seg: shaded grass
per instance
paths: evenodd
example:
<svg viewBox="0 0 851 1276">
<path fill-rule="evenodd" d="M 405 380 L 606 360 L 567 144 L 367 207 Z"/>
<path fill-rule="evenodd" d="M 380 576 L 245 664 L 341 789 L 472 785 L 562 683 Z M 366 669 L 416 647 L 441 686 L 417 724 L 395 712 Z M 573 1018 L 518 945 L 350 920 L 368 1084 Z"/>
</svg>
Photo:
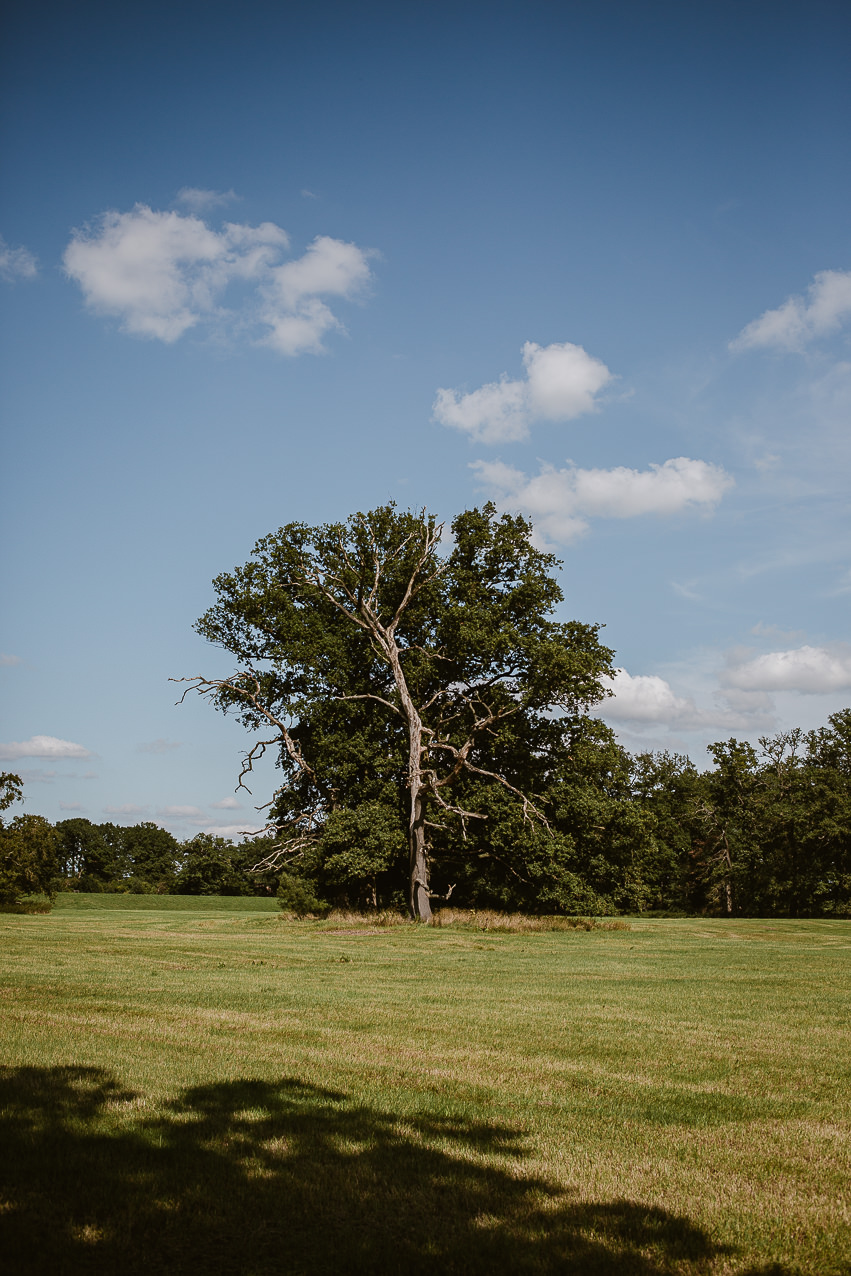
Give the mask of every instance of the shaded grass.
<svg viewBox="0 0 851 1276">
<path fill-rule="evenodd" d="M 204 901 L 191 910 L 149 907 L 158 897 L 135 897 L 139 909 L 61 909 L 48 917 L 0 917 L 4 1063 L 0 1099 L 5 1153 L 0 1164 L 0 1248 L 21 1272 L 451 1272 L 840 1273 L 848 1266 L 848 961 L 851 927 L 840 922 L 631 921 L 631 931 L 508 933 L 451 927 L 337 928 Z"/>
</svg>

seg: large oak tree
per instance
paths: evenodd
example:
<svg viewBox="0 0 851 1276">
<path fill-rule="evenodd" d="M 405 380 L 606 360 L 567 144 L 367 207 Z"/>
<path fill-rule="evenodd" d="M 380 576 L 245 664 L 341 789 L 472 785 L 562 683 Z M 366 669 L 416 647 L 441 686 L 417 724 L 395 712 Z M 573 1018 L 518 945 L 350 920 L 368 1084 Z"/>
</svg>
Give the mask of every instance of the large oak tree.
<svg viewBox="0 0 851 1276">
<path fill-rule="evenodd" d="M 391 504 L 338 523 L 314 527 L 292 522 L 258 542 L 248 563 L 215 579 L 216 602 L 196 625 L 200 634 L 235 655 L 240 668 L 227 679 L 187 679 L 222 710 L 238 712 L 247 727 L 263 734 L 248 750 L 240 782 L 267 748 L 276 748 L 285 781 L 268 807 L 277 838 L 274 860 L 283 864 L 324 837 L 344 837 L 346 828 L 360 830 L 364 855 L 384 864 L 393 842 L 394 807 L 399 811 L 407 845 L 409 909 L 420 920 L 431 916 L 432 866 L 444 853 L 477 852 L 485 824 L 506 811 L 538 840 L 559 836 L 550 827 L 544 796 L 589 708 L 606 695 L 601 678 L 610 671 L 612 652 L 598 641 L 598 626 L 552 618 L 563 594 L 555 577 L 557 559 L 533 545 L 531 526 L 524 518 L 498 513 L 492 504 L 457 515 L 447 544 L 441 524 L 425 511 L 401 511 Z"/>
</svg>

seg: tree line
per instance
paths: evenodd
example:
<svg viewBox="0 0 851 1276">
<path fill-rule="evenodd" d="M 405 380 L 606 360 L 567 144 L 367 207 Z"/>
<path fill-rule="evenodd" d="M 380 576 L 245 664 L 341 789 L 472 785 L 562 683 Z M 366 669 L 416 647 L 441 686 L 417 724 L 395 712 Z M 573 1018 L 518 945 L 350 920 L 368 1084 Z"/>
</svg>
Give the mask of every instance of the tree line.
<svg viewBox="0 0 851 1276">
<path fill-rule="evenodd" d="M 457 905 L 555 913 L 709 912 L 729 915 L 842 916 L 851 913 L 851 709 L 835 715 L 818 731 L 794 730 L 751 744 L 733 739 L 710 746 L 713 766 L 702 772 L 687 758 L 665 753 L 629 754 L 595 713 L 606 696 L 614 653 L 600 641 L 600 625 L 555 619 L 563 597 L 554 556 L 536 546 L 529 522 L 486 505 L 457 515 L 448 538 L 431 514 L 388 506 L 318 527 L 292 522 L 258 542 L 248 563 L 214 580 L 215 602 L 195 626 L 200 634 L 235 657 L 238 667 L 229 678 L 183 680 L 222 712 L 235 714 L 254 735 L 238 781 L 245 787 L 257 758 L 273 750 L 283 781 L 264 808 L 269 818 L 262 838 L 235 846 L 204 834 L 180 845 L 152 824 L 120 830 L 72 819 L 55 826 L 58 871 L 63 882 L 130 883 L 197 893 L 251 893 L 275 889 L 297 906 L 402 907 L 423 921 L 450 896 Z M 20 816 L 2 831 L 4 841 L 21 835 Z"/>
<path fill-rule="evenodd" d="M 439 865 L 440 887 L 460 906 L 568 914 L 671 913 L 743 916 L 851 916 L 851 709 L 845 709 L 815 731 L 791 730 L 752 744 L 732 739 L 709 746 L 713 766 L 701 771 L 689 758 L 664 752 L 628 753 L 604 724 L 590 717 L 573 740 L 569 764 L 546 793 L 549 827 L 529 825 L 511 804 L 491 808 L 486 835 L 480 826 L 475 844 L 448 848 Z M 370 797 L 360 805 L 331 812 L 313 843 L 273 866 L 279 849 L 274 834 L 238 842 L 203 832 L 183 842 L 153 822 L 121 826 L 74 817 L 55 823 L 29 813 L 0 821 L 0 902 L 13 902 L 24 894 L 70 891 L 282 896 L 302 912 L 334 906 L 363 909 L 405 906 L 406 838 L 399 811 Z M 7 797 L 17 777 L 0 776 Z"/>
</svg>

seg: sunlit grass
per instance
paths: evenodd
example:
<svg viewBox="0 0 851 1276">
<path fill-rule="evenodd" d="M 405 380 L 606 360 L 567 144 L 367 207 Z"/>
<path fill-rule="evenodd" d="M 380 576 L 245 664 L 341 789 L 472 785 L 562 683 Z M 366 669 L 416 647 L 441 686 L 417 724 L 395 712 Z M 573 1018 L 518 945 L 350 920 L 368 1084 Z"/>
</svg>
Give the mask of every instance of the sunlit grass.
<svg viewBox="0 0 851 1276">
<path fill-rule="evenodd" d="M 843 1273 L 849 1264 L 849 959 L 849 923 L 629 919 L 630 930 L 506 931 L 475 926 L 466 914 L 440 927 L 371 925 L 351 916 L 303 923 L 282 918 L 273 900 L 161 900 L 148 896 L 66 899 L 50 916 L 0 916 L 5 1119 L 0 1252 L 15 1253 L 16 1271 L 321 1272 L 325 1271 L 756 1272 Z"/>
</svg>

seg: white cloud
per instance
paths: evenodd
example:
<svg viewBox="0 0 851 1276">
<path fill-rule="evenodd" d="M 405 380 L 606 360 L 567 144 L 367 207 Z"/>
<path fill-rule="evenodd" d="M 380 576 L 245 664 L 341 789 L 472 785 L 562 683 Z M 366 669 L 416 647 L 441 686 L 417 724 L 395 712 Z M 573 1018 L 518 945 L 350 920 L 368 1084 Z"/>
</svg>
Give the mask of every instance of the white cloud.
<svg viewBox="0 0 851 1276">
<path fill-rule="evenodd" d="M 59 805 L 60 809 L 66 811 L 71 811 L 82 812 L 87 809 L 79 803 L 67 803 L 59 801 Z"/>
<path fill-rule="evenodd" d="M 581 469 L 572 465 L 559 470 L 545 464 L 539 474 L 531 477 L 501 462 L 476 461 L 472 466 L 483 483 L 495 493 L 501 504 L 515 506 L 529 514 L 539 531 L 553 541 L 567 543 L 586 532 L 591 517 L 629 518 L 647 514 L 670 515 L 692 507 L 714 508 L 734 481 L 722 468 L 707 462 L 679 457 L 642 471 L 621 467 L 610 469 Z"/>
<path fill-rule="evenodd" d="M 211 809 L 224 810 L 233 810 L 242 809 L 241 803 L 235 797 L 231 796 L 218 802 L 210 803 Z"/>
<path fill-rule="evenodd" d="M 93 756 L 84 746 L 47 735 L 35 735 L 27 741 L 0 744 L 0 759 L 12 760 L 26 757 L 55 759 L 64 758 L 85 758 Z"/>
<path fill-rule="evenodd" d="M 159 738 L 153 741 L 141 743 L 137 746 L 137 752 L 151 754 L 164 754 L 180 747 L 180 742 L 176 742 L 163 738 Z"/>
<path fill-rule="evenodd" d="M 177 193 L 177 201 L 197 213 L 225 205 L 238 200 L 240 197 L 231 189 L 225 192 L 185 186 Z"/>
<path fill-rule="evenodd" d="M 146 812 L 147 808 L 129 803 L 116 806 L 105 806 L 102 811 L 106 814 L 128 816 L 143 816 Z"/>
<path fill-rule="evenodd" d="M 21 658 L 15 655 L 7 653 L 0 653 L 0 666 L 7 667 L 14 666 L 21 663 Z"/>
<path fill-rule="evenodd" d="M 526 372 L 526 380 L 511 380 L 506 376 L 467 394 L 444 388 L 438 390 L 433 409 L 435 419 L 444 425 L 461 430 L 477 440 L 490 443 L 516 441 L 527 437 L 530 425 L 534 420 L 567 421 L 596 410 L 595 396 L 612 380 L 612 374 L 602 362 L 589 354 L 580 346 L 570 343 L 555 343 L 545 347 L 527 341 L 523 348 L 523 361 Z"/>
<path fill-rule="evenodd" d="M 839 328 L 851 315 L 851 271 L 836 271 L 828 270 L 816 274 L 808 290 L 808 300 L 801 296 L 790 297 L 778 308 L 766 312 L 746 326 L 730 345 L 733 350 L 773 347 L 790 350 L 800 350 L 808 343 Z"/>
<path fill-rule="evenodd" d="M 433 407 L 434 418 L 443 425 L 464 431 L 477 440 L 485 442 L 507 442 L 521 440 L 529 434 L 529 415 L 527 405 L 527 384 L 505 378 L 499 382 L 489 383 L 470 393 L 462 395 L 453 390 L 439 388 Z"/>
<path fill-rule="evenodd" d="M 631 675 L 624 669 L 617 669 L 613 678 L 606 680 L 614 694 L 597 708 L 602 716 L 620 721 L 664 723 L 670 725 L 689 726 L 701 718 L 693 700 L 677 696 L 667 681 L 656 675 Z"/>
<path fill-rule="evenodd" d="M 731 663 L 721 676 L 722 686 L 747 692 L 762 691 L 794 691 L 810 694 L 827 693 L 851 688 L 851 647 L 847 644 L 836 644 L 830 647 L 816 647 L 805 645 L 795 649 L 765 653 L 752 658 L 731 657 Z"/>
<path fill-rule="evenodd" d="M 205 819 L 203 811 L 196 806 L 190 805 L 170 805 L 157 811 L 157 815 L 162 817 L 183 818 L 200 817 L 201 820 Z"/>
<path fill-rule="evenodd" d="M 360 293 L 370 281 L 369 253 L 353 244 L 319 235 L 301 258 L 273 267 L 269 273 L 271 277 L 263 289 L 267 304 L 262 317 L 271 329 L 264 342 L 284 354 L 317 353 L 322 350 L 321 340 L 326 331 L 343 327 L 319 296 L 333 296 L 347 299 Z"/>
<path fill-rule="evenodd" d="M 290 244 L 286 231 L 269 221 L 256 227 L 228 222 L 217 232 L 196 215 L 156 211 L 138 204 L 130 213 L 106 212 L 93 226 L 74 233 L 63 257 L 66 274 L 80 285 L 88 306 L 96 312 L 117 317 L 127 333 L 171 343 L 202 322 L 245 333 L 287 355 L 321 352 L 324 333 L 343 327 L 320 296 L 351 298 L 371 279 L 367 250 L 324 236 L 318 237 L 299 260 L 280 261 Z M 233 310 L 223 304 L 229 286 L 243 285 Z"/>
<path fill-rule="evenodd" d="M 38 273 L 38 262 L 36 257 L 25 248 L 21 247 L 13 248 L 8 245 L 2 235 L 0 235 L 0 277 L 7 282 L 14 282 L 19 279 L 33 279 Z"/>
</svg>

